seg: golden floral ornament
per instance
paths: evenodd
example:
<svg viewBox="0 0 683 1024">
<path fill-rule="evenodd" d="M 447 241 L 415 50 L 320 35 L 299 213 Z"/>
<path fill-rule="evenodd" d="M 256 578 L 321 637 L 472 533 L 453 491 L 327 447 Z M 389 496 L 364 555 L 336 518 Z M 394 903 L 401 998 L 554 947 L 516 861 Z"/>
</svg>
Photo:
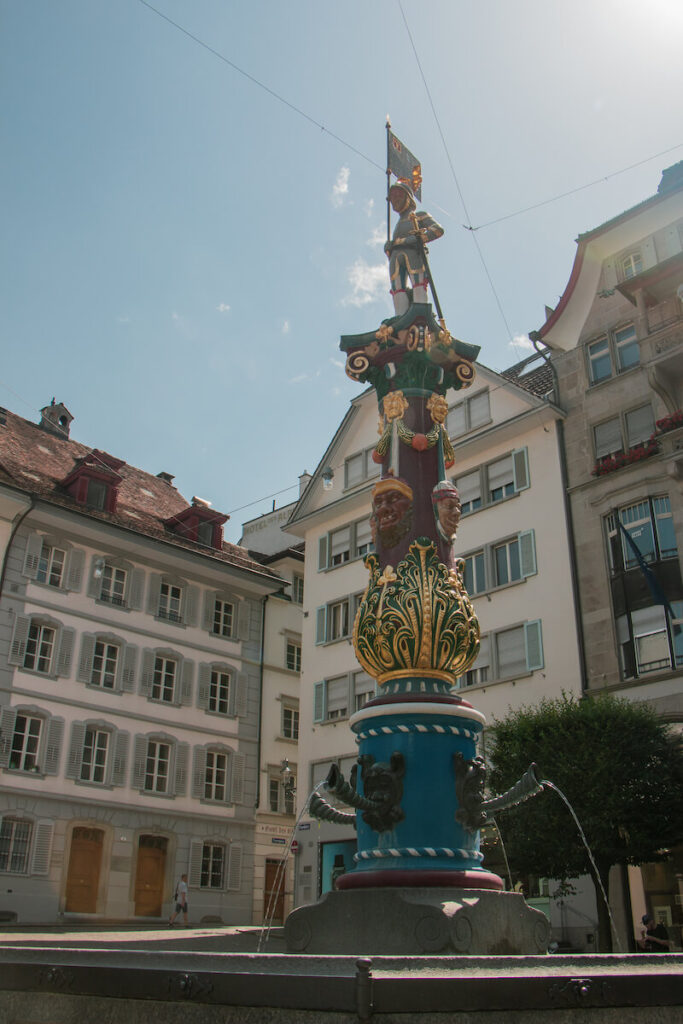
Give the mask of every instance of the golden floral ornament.
<svg viewBox="0 0 683 1024">
<path fill-rule="evenodd" d="M 362 375 L 366 372 L 370 364 L 368 358 L 360 351 L 357 350 L 349 354 L 346 362 L 345 373 L 352 379 L 358 381 Z"/>
<path fill-rule="evenodd" d="M 433 423 L 444 424 L 448 413 L 448 403 L 444 397 L 438 393 L 434 392 L 427 401 L 426 406 L 431 415 Z"/>
<path fill-rule="evenodd" d="M 409 407 L 409 403 L 400 389 L 389 393 L 385 395 L 382 404 L 384 415 L 388 421 L 392 421 L 396 419 L 402 418 Z"/>
<path fill-rule="evenodd" d="M 388 325 L 382 324 L 375 333 L 375 336 L 378 341 L 386 343 L 392 336 L 392 328 Z"/>
</svg>

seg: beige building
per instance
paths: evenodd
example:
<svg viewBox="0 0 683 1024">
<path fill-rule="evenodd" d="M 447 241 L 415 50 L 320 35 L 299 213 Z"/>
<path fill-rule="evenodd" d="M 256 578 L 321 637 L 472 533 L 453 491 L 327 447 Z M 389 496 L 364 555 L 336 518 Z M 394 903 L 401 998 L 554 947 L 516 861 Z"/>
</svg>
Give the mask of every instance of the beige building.
<svg viewBox="0 0 683 1024">
<path fill-rule="evenodd" d="M 86 447 L 69 438 L 71 415 L 63 405 L 52 402 L 37 425 L 5 410 L 0 411 L 0 812 L 0 917 L 25 923 L 87 920 L 165 919 L 171 913 L 174 888 L 182 872 L 189 873 L 189 921 L 253 922 L 263 620 L 265 602 L 284 587 L 276 572 L 222 539 L 223 516 L 201 498 L 183 499 L 168 473 L 147 474 L 104 452 Z"/>
<path fill-rule="evenodd" d="M 559 402 L 566 413 L 565 432 L 569 503 L 576 542 L 576 562 L 587 693 L 607 692 L 648 703 L 676 730 L 683 730 L 683 588 L 681 566 L 683 544 L 683 161 L 664 172 L 657 194 L 579 238 L 575 261 L 565 293 L 536 336 L 550 347 L 559 387 Z M 680 932 L 683 867 L 683 851 L 678 851 L 669 863 L 630 870 L 633 919 L 636 925 L 645 909 Z"/>
</svg>

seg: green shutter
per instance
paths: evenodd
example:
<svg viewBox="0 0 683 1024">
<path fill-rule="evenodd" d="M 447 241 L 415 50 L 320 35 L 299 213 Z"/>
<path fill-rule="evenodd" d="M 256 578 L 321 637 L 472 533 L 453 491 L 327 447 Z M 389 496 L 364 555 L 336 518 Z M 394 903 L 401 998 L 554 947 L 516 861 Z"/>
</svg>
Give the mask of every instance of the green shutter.
<svg viewBox="0 0 683 1024">
<path fill-rule="evenodd" d="M 199 799 L 203 798 L 205 790 L 206 752 L 206 747 L 202 746 L 195 746 L 193 752 L 192 783 L 192 789 L 191 794 L 194 799 Z"/>
<path fill-rule="evenodd" d="M 175 747 L 174 781 L 174 795 L 179 796 L 185 796 L 187 791 L 187 781 L 189 750 L 189 743 L 177 743 Z"/>
<path fill-rule="evenodd" d="M 126 782 L 127 762 L 130 737 L 129 732 L 122 730 L 117 730 L 114 736 L 114 740 L 111 773 L 111 784 L 114 786 L 125 786 Z"/>
<path fill-rule="evenodd" d="M 326 719 L 327 711 L 327 682 L 325 680 L 314 684 L 314 712 L 313 719 L 314 723 L 318 723 L 322 722 Z"/>
<path fill-rule="evenodd" d="M 26 652 L 26 645 L 31 622 L 30 617 L 18 615 L 15 620 L 13 634 L 9 653 L 7 657 L 8 664 L 23 665 Z"/>
<path fill-rule="evenodd" d="M 43 543 L 43 539 L 42 535 L 32 533 L 27 540 L 23 570 L 23 575 L 31 579 L 36 579 L 39 566 L 39 562 L 42 551 Z"/>
<path fill-rule="evenodd" d="M 71 730 L 71 735 L 69 751 L 65 773 L 66 778 L 72 779 L 76 780 L 80 778 L 86 727 L 85 723 L 79 722 L 73 722 Z"/>
<path fill-rule="evenodd" d="M 318 645 L 325 643 L 327 630 L 327 606 L 322 606 L 316 609 L 315 644 Z"/>
<path fill-rule="evenodd" d="M 143 653 L 142 662 L 142 668 L 140 680 L 140 695 L 149 697 L 152 686 L 154 673 L 155 655 L 155 651 L 146 648 Z"/>
<path fill-rule="evenodd" d="M 7 768 L 11 749 L 16 720 L 17 711 L 16 707 L 6 705 L 0 709 L 0 768 Z"/>
<path fill-rule="evenodd" d="M 231 843 L 229 847 L 227 874 L 227 888 L 231 890 L 239 890 L 241 886 L 242 862 L 242 846 L 237 843 Z"/>
<path fill-rule="evenodd" d="M 123 692 L 132 693 L 134 689 L 138 649 L 136 645 L 126 644 L 119 653 L 119 660 L 122 665 L 120 688 Z"/>
<path fill-rule="evenodd" d="M 319 539 L 318 566 L 318 571 L 322 571 L 328 567 L 328 557 L 329 539 L 327 534 Z"/>
<path fill-rule="evenodd" d="M 203 844 L 202 840 L 196 839 L 192 839 L 190 846 L 190 851 L 188 877 L 188 883 L 191 888 L 199 888 L 201 884 L 201 869 L 203 849 Z"/>
<path fill-rule="evenodd" d="M 133 777 L 132 784 L 133 788 L 143 791 L 146 769 L 146 763 L 148 744 L 148 740 L 146 736 L 137 734 L 135 738 L 134 753 Z"/>
<path fill-rule="evenodd" d="M 92 676 L 92 672 L 96 638 L 94 634 L 83 634 L 81 640 L 81 650 L 76 679 L 84 683 L 90 683 Z"/>
<path fill-rule="evenodd" d="M 47 723 L 47 736 L 43 769 L 45 774 L 54 775 L 58 774 L 61 746 L 64 728 L 64 719 L 60 717 L 51 717 Z"/>
<path fill-rule="evenodd" d="M 36 822 L 34 830 L 31 870 L 31 875 L 47 875 L 49 871 L 54 824 L 52 821 L 44 819 Z"/>
<path fill-rule="evenodd" d="M 198 690 L 197 699 L 197 706 L 205 710 L 208 708 L 210 692 L 210 685 L 212 669 L 211 664 L 205 663 L 200 663 L 199 668 Z"/>
<path fill-rule="evenodd" d="M 520 557 L 521 572 L 523 577 L 527 577 L 536 574 L 537 568 L 534 529 L 518 533 L 518 538 Z"/>
<path fill-rule="evenodd" d="M 56 674 L 60 676 L 68 676 L 70 673 L 73 650 L 75 639 L 75 629 L 62 627 L 59 632 L 59 646 L 56 664 Z"/>
<path fill-rule="evenodd" d="M 516 492 L 526 489 L 530 486 L 527 448 L 523 447 L 512 451 L 513 476 L 514 488 Z"/>
<path fill-rule="evenodd" d="M 544 663 L 542 637 L 542 629 L 541 620 L 536 620 L 525 623 L 524 627 L 525 631 L 525 641 L 527 664 L 527 668 L 531 671 L 544 668 Z"/>
</svg>

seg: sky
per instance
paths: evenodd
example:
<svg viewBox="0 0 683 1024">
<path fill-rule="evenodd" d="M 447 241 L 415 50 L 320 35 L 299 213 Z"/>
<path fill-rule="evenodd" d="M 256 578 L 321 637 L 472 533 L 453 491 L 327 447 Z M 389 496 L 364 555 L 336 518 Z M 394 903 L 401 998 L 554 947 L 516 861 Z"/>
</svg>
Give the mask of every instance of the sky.
<svg viewBox="0 0 683 1024">
<path fill-rule="evenodd" d="M 0 265 L 0 404 L 34 421 L 53 395 L 75 415 L 71 436 L 152 473 L 170 472 L 184 496 L 199 495 L 230 516 L 225 538 L 237 542 L 243 522 L 296 499 L 298 474 L 315 469 L 351 401 L 363 388 L 346 377 L 338 337 L 371 330 L 393 312 L 382 245 L 386 237 L 386 121 L 423 164 L 422 207 L 444 226 L 445 235 L 430 245 L 430 264 L 448 328 L 454 336 L 481 347 L 480 361 L 499 371 L 531 353 L 527 334 L 545 322 L 544 306 L 555 306 L 571 273 L 576 237 L 655 193 L 663 170 L 683 158 L 683 4 L 678 0 L 428 0 L 418 6 L 403 0 L 250 0 L 0 0 L 0 188 L 4 206 Z"/>
</svg>

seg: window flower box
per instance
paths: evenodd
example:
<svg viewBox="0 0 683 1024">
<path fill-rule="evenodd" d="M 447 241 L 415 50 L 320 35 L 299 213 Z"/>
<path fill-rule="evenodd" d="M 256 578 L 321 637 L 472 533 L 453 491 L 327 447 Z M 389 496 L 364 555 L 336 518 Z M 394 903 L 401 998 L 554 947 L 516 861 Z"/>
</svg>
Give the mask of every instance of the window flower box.
<svg viewBox="0 0 683 1024">
<path fill-rule="evenodd" d="M 592 475 L 597 477 L 605 475 L 650 457 L 660 451 L 657 439 L 654 434 L 650 439 L 622 452 L 611 455 L 599 460 L 592 471 Z"/>
</svg>

